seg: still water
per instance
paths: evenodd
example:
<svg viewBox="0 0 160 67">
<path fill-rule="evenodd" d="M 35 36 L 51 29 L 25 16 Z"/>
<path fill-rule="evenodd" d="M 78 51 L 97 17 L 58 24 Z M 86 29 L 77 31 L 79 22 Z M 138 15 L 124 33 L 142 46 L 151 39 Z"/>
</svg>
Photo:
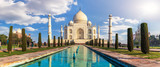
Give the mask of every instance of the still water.
<svg viewBox="0 0 160 67">
<path fill-rule="evenodd" d="M 86 47 L 81 45 L 78 45 L 74 46 L 70 48 L 64 50 L 51 55 L 40 59 L 36 60 L 32 62 L 27 63 L 19 66 L 17 67 L 114 67 L 114 65 L 113 65 L 106 60 L 102 57 L 94 52 L 90 50 Z"/>
</svg>

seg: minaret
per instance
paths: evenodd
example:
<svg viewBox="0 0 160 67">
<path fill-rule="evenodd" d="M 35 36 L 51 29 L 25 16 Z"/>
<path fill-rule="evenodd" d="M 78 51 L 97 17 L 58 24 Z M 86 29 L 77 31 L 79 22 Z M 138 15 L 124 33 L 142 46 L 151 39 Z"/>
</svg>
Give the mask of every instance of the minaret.
<svg viewBox="0 0 160 67">
<path fill-rule="evenodd" d="M 110 14 L 109 17 L 109 43 L 112 44 L 112 14 Z"/>
<path fill-rule="evenodd" d="M 98 25 L 98 33 L 97 37 L 99 40 L 100 36 L 100 27 Z"/>
<path fill-rule="evenodd" d="M 61 31 L 60 34 L 61 32 L 61 37 L 63 37 L 63 26 L 61 24 Z"/>
<path fill-rule="evenodd" d="M 52 39 L 52 35 L 51 26 L 51 14 L 49 14 L 48 17 L 48 34 L 51 42 Z"/>
</svg>

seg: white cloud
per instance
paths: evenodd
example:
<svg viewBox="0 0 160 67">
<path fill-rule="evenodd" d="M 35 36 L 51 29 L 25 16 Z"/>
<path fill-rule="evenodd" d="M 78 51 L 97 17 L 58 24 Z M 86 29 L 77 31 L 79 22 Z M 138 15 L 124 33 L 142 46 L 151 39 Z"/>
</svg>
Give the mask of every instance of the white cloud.
<svg viewBox="0 0 160 67">
<path fill-rule="evenodd" d="M 28 31 L 37 31 L 39 29 L 35 29 L 31 27 L 26 27 L 24 28 Z"/>
<path fill-rule="evenodd" d="M 9 33 L 9 28 L 4 26 L 0 26 L 0 34 L 3 34 L 8 35 Z"/>
<path fill-rule="evenodd" d="M 127 32 L 126 31 L 120 34 L 121 35 L 127 35 Z"/>
<path fill-rule="evenodd" d="M 123 23 L 121 22 L 125 19 L 123 18 L 121 18 L 117 16 L 113 17 L 115 16 L 112 17 L 112 21 L 114 24 Z"/>
<path fill-rule="evenodd" d="M 24 25 L 26 26 L 38 23 L 46 23 L 48 22 L 47 18 L 41 18 L 40 15 L 48 15 L 49 13 L 55 16 L 56 15 L 60 15 L 65 13 L 70 10 L 72 4 L 74 4 L 74 0 L 26 0 L 27 2 L 25 3 L 20 1 L 16 2 L 13 0 L 0 0 L 0 11 L 1 9 L 0 16 L 0 20 L 2 20 L 6 21 L 7 24 L 15 24 Z"/>
<path fill-rule="evenodd" d="M 120 24 L 127 23 L 134 24 L 138 24 L 140 22 L 136 19 L 130 19 L 122 18 L 118 16 L 113 16 L 112 19 L 112 23 L 115 24 Z M 108 18 L 106 22 L 103 23 L 108 24 L 109 23 L 109 19 Z"/>
<path fill-rule="evenodd" d="M 126 22 L 133 24 L 138 24 L 140 22 L 138 20 L 134 19 L 125 19 L 125 23 Z"/>
<path fill-rule="evenodd" d="M 61 17 L 59 18 L 54 18 L 56 23 L 57 22 L 65 21 L 65 17 Z"/>
<path fill-rule="evenodd" d="M 115 31 L 127 30 L 127 28 L 129 28 L 133 26 L 125 25 L 114 25 L 116 26 L 112 26 L 112 31 L 117 32 Z M 104 25 L 106 26 L 102 26 L 101 29 L 101 30 L 105 31 L 103 30 L 107 30 L 108 33 L 108 25 Z"/>
<path fill-rule="evenodd" d="M 103 23 L 108 24 L 110 22 L 105 22 Z"/>
</svg>

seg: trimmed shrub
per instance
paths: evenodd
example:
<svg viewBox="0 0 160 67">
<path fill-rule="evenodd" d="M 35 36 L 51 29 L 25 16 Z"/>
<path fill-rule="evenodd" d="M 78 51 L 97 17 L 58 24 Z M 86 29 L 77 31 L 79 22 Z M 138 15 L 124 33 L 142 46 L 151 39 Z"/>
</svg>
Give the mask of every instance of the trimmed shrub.
<svg viewBox="0 0 160 67">
<path fill-rule="evenodd" d="M 60 46 L 60 37 L 58 37 L 58 46 Z"/>
<path fill-rule="evenodd" d="M 131 52 L 133 49 L 133 35 L 132 28 L 128 28 L 128 40 L 127 44 L 128 42 L 127 46 L 129 51 Z"/>
<path fill-rule="evenodd" d="M 70 44 L 68 39 L 67 45 L 71 45 Z"/>
<path fill-rule="evenodd" d="M 63 37 L 61 37 L 61 46 L 63 46 Z"/>
<path fill-rule="evenodd" d="M 109 49 L 110 45 L 110 41 L 108 40 L 107 46 Z"/>
<path fill-rule="evenodd" d="M 65 41 L 65 47 L 67 44 L 65 39 Z"/>
<path fill-rule="evenodd" d="M 53 47 L 56 47 L 56 36 L 54 36 L 53 45 Z"/>
<path fill-rule="evenodd" d="M 7 48 L 9 54 L 11 54 L 12 50 L 12 38 L 13 32 L 12 34 L 13 26 L 10 26 L 9 37 L 9 42 Z"/>
<path fill-rule="evenodd" d="M 50 47 L 50 37 L 49 39 L 50 36 L 48 34 L 48 47 Z"/>
<path fill-rule="evenodd" d="M 99 47 L 101 47 L 101 38 L 99 38 Z"/>
<path fill-rule="evenodd" d="M 104 39 L 102 39 L 102 47 L 104 47 Z"/>
<path fill-rule="evenodd" d="M 38 42 L 38 46 L 40 49 L 42 44 L 41 37 L 41 33 L 39 33 Z"/>
<path fill-rule="evenodd" d="M 118 34 L 116 32 L 115 44 L 115 49 L 118 49 Z"/>
<path fill-rule="evenodd" d="M 27 44 L 26 39 L 25 33 L 25 29 L 23 27 L 22 32 L 22 51 L 26 51 Z"/>
<path fill-rule="evenodd" d="M 97 39 L 95 39 L 95 46 L 97 46 Z"/>
<path fill-rule="evenodd" d="M 141 50 L 144 54 L 148 54 L 149 52 L 149 41 L 148 32 L 148 28 L 147 23 L 142 23 L 141 26 Z"/>
</svg>

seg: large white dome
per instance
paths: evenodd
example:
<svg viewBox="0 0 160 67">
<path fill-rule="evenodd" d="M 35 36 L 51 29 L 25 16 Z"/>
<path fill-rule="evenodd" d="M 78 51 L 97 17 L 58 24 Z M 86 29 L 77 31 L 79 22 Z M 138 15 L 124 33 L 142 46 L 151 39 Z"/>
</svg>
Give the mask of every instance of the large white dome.
<svg viewBox="0 0 160 67">
<path fill-rule="evenodd" d="M 74 21 L 87 21 L 87 16 L 80 10 L 73 18 Z"/>
</svg>

